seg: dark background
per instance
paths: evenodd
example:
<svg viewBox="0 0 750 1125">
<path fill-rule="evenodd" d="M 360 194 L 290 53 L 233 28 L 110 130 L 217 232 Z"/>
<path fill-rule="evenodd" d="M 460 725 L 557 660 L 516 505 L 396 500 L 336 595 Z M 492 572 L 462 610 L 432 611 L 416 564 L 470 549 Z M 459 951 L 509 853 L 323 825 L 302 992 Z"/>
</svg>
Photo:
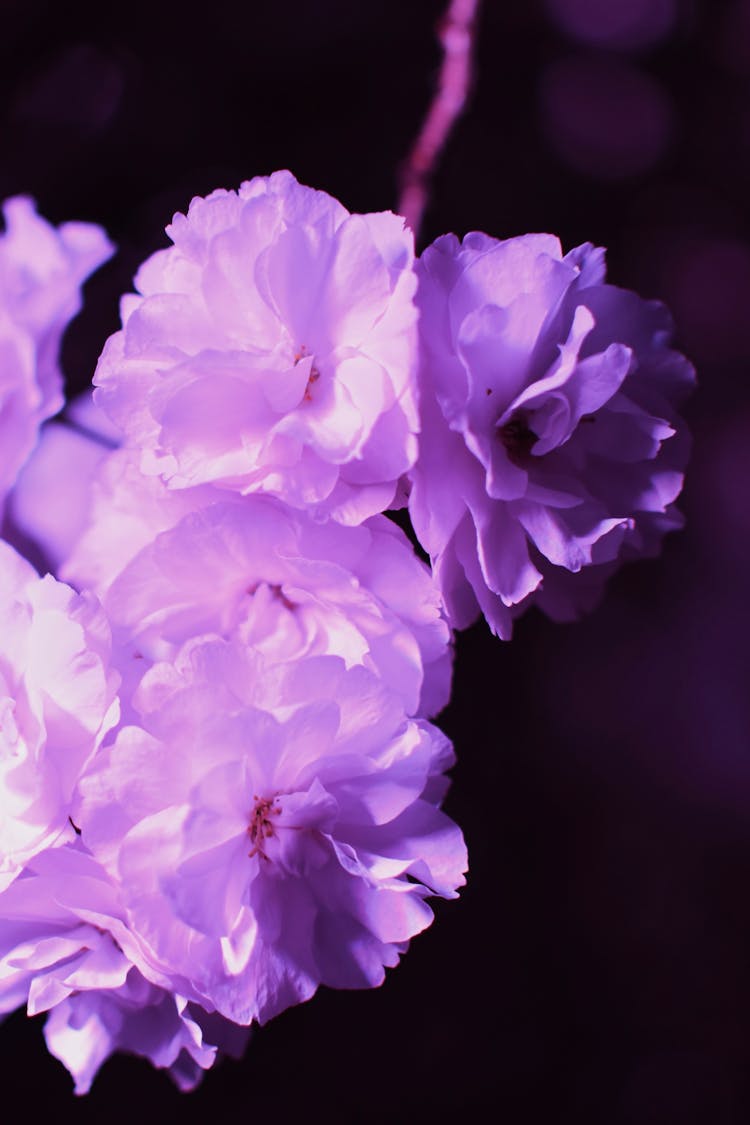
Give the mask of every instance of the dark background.
<svg viewBox="0 0 750 1125">
<path fill-rule="evenodd" d="M 681 346 L 699 367 L 700 388 L 687 410 L 696 444 L 683 502 L 688 530 L 667 540 L 661 559 L 633 565 L 614 579 L 603 607 L 579 625 L 561 627 L 529 614 L 506 645 L 479 626 L 459 637 L 454 701 L 443 719 L 460 756 L 447 808 L 465 829 L 471 858 L 470 882 L 458 903 L 437 903 L 437 920 L 377 992 L 321 994 L 255 1033 L 244 1062 L 217 1066 L 194 1095 L 181 1096 L 145 1062 L 120 1057 L 106 1064 L 87 1099 L 75 1100 L 66 1071 L 44 1051 L 40 1023 L 15 1014 L 0 1030 L 0 1070 L 6 1107 L 16 1097 L 36 1119 L 81 1121 L 432 1122 L 496 1119 L 514 1125 L 719 1125 L 750 1122 L 750 774 L 746 575 L 750 558 L 750 2 L 744 0 L 485 0 L 474 98 L 437 171 L 422 244 L 445 231 L 481 229 L 500 237 L 543 229 L 559 234 L 566 249 L 588 238 L 609 248 L 610 279 L 671 305 Z M 361 212 L 396 206 L 396 173 L 429 101 L 440 57 L 432 28 L 444 4 L 435 0 L 285 0 L 205 3 L 196 14 L 172 0 L 95 6 L 6 0 L 0 5 L 0 197 L 29 191 L 51 220 L 88 219 L 104 223 L 121 252 L 87 287 L 87 308 L 68 333 L 64 356 L 71 389 L 86 385 L 105 336 L 117 327 L 116 300 L 144 256 L 164 243 L 163 226 L 196 195 L 283 167 Z"/>
</svg>

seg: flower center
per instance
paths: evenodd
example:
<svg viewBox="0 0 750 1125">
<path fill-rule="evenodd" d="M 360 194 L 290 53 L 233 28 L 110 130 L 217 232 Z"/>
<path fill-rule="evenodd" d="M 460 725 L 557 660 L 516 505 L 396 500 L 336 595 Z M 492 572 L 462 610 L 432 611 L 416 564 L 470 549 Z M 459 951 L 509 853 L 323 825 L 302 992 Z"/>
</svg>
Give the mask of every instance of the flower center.
<svg viewBox="0 0 750 1125">
<path fill-rule="evenodd" d="M 311 367 L 305 392 L 303 397 L 304 401 L 308 402 L 312 400 L 311 389 L 312 385 L 320 378 L 320 373 L 315 364 L 314 359 Z M 308 357 L 311 353 L 307 349 L 306 345 L 302 344 L 294 354 L 294 362 L 295 366 L 303 359 Z"/>
<path fill-rule="evenodd" d="M 529 428 L 527 416 L 519 410 L 499 429 L 499 435 L 510 460 L 516 464 L 523 464 L 529 456 L 534 445 L 538 439 L 538 435 Z"/>
<path fill-rule="evenodd" d="M 284 593 L 280 583 L 268 583 L 261 580 L 250 584 L 245 589 L 244 593 L 250 597 L 254 597 L 261 587 L 268 591 L 272 598 L 278 601 L 288 610 L 294 610 L 298 608 L 298 604 L 287 597 Z"/>
<path fill-rule="evenodd" d="M 265 841 L 275 835 L 272 818 L 281 814 L 281 808 L 276 805 L 276 797 L 266 797 L 260 798 L 254 794 L 254 805 L 247 831 L 253 845 L 252 849 L 248 854 L 250 858 L 257 854 L 268 860 L 268 857 L 265 852 Z"/>
</svg>

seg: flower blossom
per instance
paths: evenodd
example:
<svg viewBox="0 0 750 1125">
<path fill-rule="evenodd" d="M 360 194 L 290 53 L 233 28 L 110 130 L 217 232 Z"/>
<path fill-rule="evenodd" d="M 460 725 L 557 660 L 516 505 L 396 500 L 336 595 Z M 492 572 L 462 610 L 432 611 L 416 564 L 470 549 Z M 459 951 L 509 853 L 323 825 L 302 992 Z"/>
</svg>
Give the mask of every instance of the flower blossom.
<svg viewBox="0 0 750 1125">
<path fill-rule="evenodd" d="M 32 200 L 16 196 L 2 205 L 6 229 L 0 240 L 0 444 L 0 503 L 15 481 L 18 472 L 34 447 L 40 423 L 57 412 L 63 406 L 62 377 L 59 365 L 59 352 L 64 329 L 81 307 L 80 289 L 87 276 L 111 255 L 113 248 L 102 229 L 90 223 L 68 222 L 56 229 L 36 214 Z"/>
<path fill-rule="evenodd" d="M 0 541 L 0 889 L 11 883 L 31 856 L 54 843 L 62 843 L 74 834 L 69 819 L 72 797 L 80 773 L 118 717 L 117 676 L 110 668 L 110 631 L 98 601 L 88 593 L 80 595 L 48 575 L 43 579 L 8 545 Z"/>
<path fill-rule="evenodd" d="M 365 664 L 399 695 L 408 714 L 434 715 L 449 702 L 451 663 L 450 632 L 440 610 L 439 596 L 426 567 L 417 558 L 404 533 L 385 516 L 374 517 L 356 528 L 329 521 L 323 524 L 268 497 L 254 496 L 235 502 L 215 503 L 185 516 L 174 526 L 161 532 L 131 560 L 101 597 L 118 644 L 136 652 L 142 673 L 147 661 L 173 659 L 182 643 L 208 632 L 237 638 L 279 662 L 297 660 L 310 655 L 338 654 L 348 666 Z"/>
<path fill-rule="evenodd" d="M 417 421 L 413 382 L 416 341 L 412 236 L 401 218 L 389 213 L 353 215 L 329 195 L 301 186 L 288 171 L 243 183 L 238 192 L 220 190 L 192 201 L 187 215 L 177 214 L 167 231 L 174 245 L 149 257 L 136 275 L 137 294 L 122 299 L 123 329 L 108 340 L 96 370 L 97 402 L 141 452 L 141 471 L 162 477 L 172 490 L 210 483 L 241 493 L 262 492 L 279 495 L 288 503 L 354 524 L 392 504 L 399 479 L 415 460 Z"/>
<path fill-rule="evenodd" d="M 13 496 L 12 513 L 18 527 L 40 546 L 60 577 L 78 587 L 91 589 L 102 601 L 116 638 L 120 669 L 145 672 L 149 660 L 168 659 L 184 641 L 203 632 L 243 635 L 249 643 L 271 646 L 278 659 L 325 653 L 343 656 L 347 664 L 365 662 L 401 693 L 408 714 L 435 715 L 449 702 L 452 657 L 451 632 L 442 613 L 439 593 L 426 566 L 417 557 L 405 534 L 385 516 L 376 516 L 355 527 L 313 520 L 309 514 L 260 495 L 238 498 L 211 486 L 169 491 L 159 478 L 141 475 L 132 448 L 110 452 L 76 431 L 54 424 L 48 427 Z"/>
<path fill-rule="evenodd" d="M 157 1067 L 166 1069 L 181 1090 L 192 1089 L 216 1059 L 218 1046 L 235 1055 L 247 1034 L 169 990 L 170 981 L 151 965 L 136 937 L 128 928 L 115 886 L 100 866 L 80 848 L 71 845 L 40 853 L 13 884 L 0 893 L 0 1016 L 26 1003 L 29 1016 L 48 1011 L 44 1034 L 50 1052 L 63 1062 L 74 1078 L 76 1094 L 87 1093 L 101 1064 L 117 1050 L 145 1056 Z"/>
<path fill-rule="evenodd" d="M 348 669 L 338 656 L 308 657 L 280 664 L 238 642 L 205 638 L 185 646 L 174 662 L 152 666 L 139 685 L 134 705 L 142 724 L 122 727 L 113 745 L 101 751 L 83 779 L 75 815 L 85 843 L 121 886 L 130 924 L 174 977 L 187 982 L 185 995 L 238 1024 L 262 1021 L 311 996 L 320 984 L 345 988 L 377 986 L 413 937 L 431 922 L 428 894 L 452 898 L 463 881 L 467 856 L 459 829 L 436 807 L 446 787 L 443 772 L 453 759 L 449 742 L 434 726 L 406 718 L 400 698 L 361 664 Z"/>
<path fill-rule="evenodd" d="M 682 523 L 672 503 L 680 492 L 687 445 L 684 426 L 674 409 L 692 385 L 695 372 L 685 358 L 669 348 L 672 323 L 664 307 L 604 283 L 604 252 L 584 244 L 563 257 L 557 238 L 535 234 L 501 242 L 474 232 L 461 243 L 453 236 L 440 237 L 423 255 L 420 262 L 421 414 L 420 458 L 411 475 L 410 513 L 418 538 L 430 554 L 452 624 L 462 629 L 483 612 L 494 632 L 509 637 L 512 617 L 534 600 L 559 620 L 569 618 L 594 597 L 597 584 L 623 558 L 654 551 L 663 532 Z"/>
</svg>

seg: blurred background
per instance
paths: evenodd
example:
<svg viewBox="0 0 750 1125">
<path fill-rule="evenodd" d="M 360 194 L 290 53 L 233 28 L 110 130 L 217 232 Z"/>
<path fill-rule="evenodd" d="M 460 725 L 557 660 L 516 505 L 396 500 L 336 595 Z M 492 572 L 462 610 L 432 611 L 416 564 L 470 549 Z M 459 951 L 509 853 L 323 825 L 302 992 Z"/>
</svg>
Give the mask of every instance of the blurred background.
<svg viewBox="0 0 750 1125">
<path fill-rule="evenodd" d="M 611 281 L 668 303 L 677 321 L 677 342 L 699 368 L 699 389 L 687 411 L 696 442 L 683 503 L 688 529 L 667 539 L 662 557 L 620 572 L 600 609 L 577 625 L 557 626 L 531 613 L 505 645 L 477 626 L 458 640 L 454 701 L 443 719 L 460 756 L 447 808 L 465 829 L 472 861 L 468 886 L 458 902 L 437 904 L 437 921 L 375 993 L 327 993 L 256 1031 L 244 1061 L 217 1066 L 194 1095 L 181 1096 L 145 1062 L 121 1057 L 106 1064 L 87 1099 L 74 1100 L 68 1075 L 44 1050 L 40 1022 L 17 1013 L 0 1028 L 0 1067 L 5 1097 L 54 1120 L 172 1122 L 322 1120 L 326 1125 L 495 1119 L 513 1125 L 723 1125 L 750 1121 L 750 693 L 748 685 L 750 510 L 750 0 L 486 0 L 482 13 L 474 94 L 438 169 L 421 245 L 446 231 L 484 230 L 498 238 L 540 229 L 558 234 L 566 250 L 586 239 L 608 247 Z M 88 219 L 104 224 L 120 252 L 88 285 L 86 308 L 68 332 L 63 357 L 71 391 L 87 385 L 104 338 L 118 326 L 117 300 L 142 258 L 165 243 L 164 224 L 194 196 L 284 167 L 360 212 L 395 207 L 397 172 L 429 104 L 441 55 L 433 32 L 443 0 L 284 0 L 206 3 L 197 14 L 171 0 L 112 5 L 3 0 L 0 48 L 0 196 L 30 192 L 49 220 Z"/>
</svg>

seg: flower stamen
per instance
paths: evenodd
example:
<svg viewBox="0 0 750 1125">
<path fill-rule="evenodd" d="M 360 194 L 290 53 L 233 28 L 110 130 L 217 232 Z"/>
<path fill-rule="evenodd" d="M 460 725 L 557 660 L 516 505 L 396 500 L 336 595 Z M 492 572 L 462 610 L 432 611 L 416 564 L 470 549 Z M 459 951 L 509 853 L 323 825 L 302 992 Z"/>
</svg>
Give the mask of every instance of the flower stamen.
<svg viewBox="0 0 750 1125">
<path fill-rule="evenodd" d="M 529 428 L 527 416 L 523 412 L 517 411 L 499 430 L 499 435 L 510 460 L 515 464 L 520 465 L 526 461 L 538 439 L 538 435 Z"/>
<path fill-rule="evenodd" d="M 311 388 L 314 383 L 320 378 L 320 372 L 313 362 L 311 368 L 303 398 L 304 401 L 308 402 L 312 401 Z M 294 354 L 294 365 L 296 366 L 303 358 L 307 358 L 311 353 L 307 349 L 306 345 L 302 344 Z"/>
<path fill-rule="evenodd" d="M 251 858 L 256 855 L 260 855 L 264 859 L 268 859 L 264 849 L 266 839 L 275 835 L 273 824 L 271 817 L 280 815 L 282 809 L 276 805 L 276 796 L 260 798 L 255 794 L 253 798 L 255 803 L 247 830 L 253 845 L 252 850 L 247 854 Z"/>
</svg>

